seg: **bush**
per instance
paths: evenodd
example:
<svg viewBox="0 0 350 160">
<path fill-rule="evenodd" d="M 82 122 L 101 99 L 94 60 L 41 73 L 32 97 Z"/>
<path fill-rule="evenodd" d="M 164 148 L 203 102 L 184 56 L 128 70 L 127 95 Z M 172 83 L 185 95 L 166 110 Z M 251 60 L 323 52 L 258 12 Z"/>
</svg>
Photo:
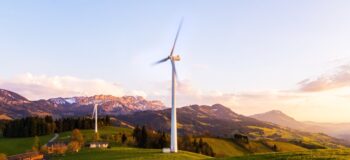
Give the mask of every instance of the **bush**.
<svg viewBox="0 0 350 160">
<path fill-rule="evenodd" d="M 5 154 L 1 153 L 0 154 L 0 160 L 7 160 L 7 156 Z"/>
</svg>

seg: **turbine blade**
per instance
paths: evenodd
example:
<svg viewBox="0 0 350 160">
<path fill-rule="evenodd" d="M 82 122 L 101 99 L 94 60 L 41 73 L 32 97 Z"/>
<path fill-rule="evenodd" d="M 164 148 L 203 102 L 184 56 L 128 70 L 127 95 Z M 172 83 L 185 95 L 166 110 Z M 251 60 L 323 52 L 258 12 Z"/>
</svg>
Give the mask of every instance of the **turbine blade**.
<svg viewBox="0 0 350 160">
<path fill-rule="evenodd" d="M 175 39 L 173 45 L 172 49 L 170 53 L 170 56 L 172 56 L 174 51 L 177 40 L 182 26 L 183 20 L 183 18 L 182 18 L 179 25 Z"/>
<path fill-rule="evenodd" d="M 176 81 L 179 83 L 179 81 L 176 69 L 175 64 L 175 62 L 173 61 L 171 61 L 173 71 L 174 71 Z"/>
<path fill-rule="evenodd" d="M 154 65 L 162 63 L 168 60 L 169 59 L 171 58 L 167 57 L 165 58 L 160 60 L 152 64 Z"/>
<path fill-rule="evenodd" d="M 94 117 L 95 113 L 95 109 L 94 107 L 92 115 L 92 120 Z"/>
</svg>

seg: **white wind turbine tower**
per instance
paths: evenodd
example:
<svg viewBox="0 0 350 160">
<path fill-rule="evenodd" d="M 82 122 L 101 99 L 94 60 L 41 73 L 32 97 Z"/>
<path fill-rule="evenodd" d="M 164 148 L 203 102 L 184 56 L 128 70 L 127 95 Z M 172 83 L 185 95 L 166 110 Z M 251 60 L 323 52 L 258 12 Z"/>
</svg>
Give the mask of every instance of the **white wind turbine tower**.
<svg viewBox="0 0 350 160">
<path fill-rule="evenodd" d="M 169 56 L 165 58 L 154 63 L 155 64 L 159 64 L 167 61 L 170 60 L 172 67 L 172 99 L 171 118 L 171 137 L 170 152 L 176 153 L 178 151 L 177 138 L 177 120 L 176 116 L 175 97 L 175 86 L 177 78 L 176 68 L 175 67 L 175 63 L 176 61 L 180 61 L 180 56 L 178 55 L 173 55 L 175 47 L 182 24 L 182 20 L 181 20 L 175 39 L 174 43 Z"/>
<path fill-rule="evenodd" d="M 92 117 L 93 119 L 95 115 L 95 133 L 99 132 L 98 131 L 98 123 L 97 125 L 98 121 L 98 104 L 95 104 L 94 107 L 92 115 Z"/>
</svg>

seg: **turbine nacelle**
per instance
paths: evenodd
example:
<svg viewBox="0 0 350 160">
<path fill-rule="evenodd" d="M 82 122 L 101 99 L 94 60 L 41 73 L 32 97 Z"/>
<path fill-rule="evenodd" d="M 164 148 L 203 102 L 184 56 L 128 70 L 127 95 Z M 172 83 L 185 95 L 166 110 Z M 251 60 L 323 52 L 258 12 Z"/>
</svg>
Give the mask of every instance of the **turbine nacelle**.
<svg viewBox="0 0 350 160">
<path fill-rule="evenodd" d="M 172 55 L 174 56 L 169 56 L 169 59 L 173 61 L 180 61 L 181 59 L 179 55 Z"/>
</svg>

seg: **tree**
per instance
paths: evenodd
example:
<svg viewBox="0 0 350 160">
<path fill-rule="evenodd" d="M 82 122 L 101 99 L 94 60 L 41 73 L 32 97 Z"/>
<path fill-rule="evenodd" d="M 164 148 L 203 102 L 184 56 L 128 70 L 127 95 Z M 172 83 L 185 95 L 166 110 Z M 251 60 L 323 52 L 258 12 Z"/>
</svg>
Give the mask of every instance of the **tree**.
<svg viewBox="0 0 350 160">
<path fill-rule="evenodd" d="M 136 143 L 139 144 L 141 137 L 141 130 L 138 125 L 134 128 L 133 133 L 132 135 Z"/>
<path fill-rule="evenodd" d="M 121 138 L 122 144 L 126 144 L 125 143 L 127 139 L 127 136 L 123 133 Z"/>
<path fill-rule="evenodd" d="M 203 141 L 201 137 L 199 140 L 198 146 L 200 154 L 201 152 L 202 154 L 203 146 Z"/>
<path fill-rule="evenodd" d="M 164 148 L 165 147 L 167 143 L 166 136 L 164 132 L 163 131 L 161 136 L 160 136 L 158 141 L 160 148 Z"/>
<path fill-rule="evenodd" d="M 84 143 L 84 139 L 83 136 L 80 131 L 81 130 L 75 129 L 72 131 L 71 140 L 72 141 L 77 141 L 81 147 Z"/>
<path fill-rule="evenodd" d="M 118 143 L 118 134 L 114 134 L 113 136 L 113 140 L 117 143 Z"/>
<path fill-rule="evenodd" d="M 193 145 L 191 141 L 191 137 L 188 135 L 186 135 L 182 137 L 180 142 L 179 145 L 180 149 L 183 150 L 194 152 Z"/>
<path fill-rule="evenodd" d="M 39 137 L 37 135 L 36 137 L 35 135 L 33 144 L 32 149 L 34 151 L 39 151 L 41 146 Z"/>
<path fill-rule="evenodd" d="M 79 152 L 79 151 L 81 147 L 80 143 L 77 141 L 71 141 L 68 145 L 68 150 L 71 152 Z"/>
<path fill-rule="evenodd" d="M 200 152 L 198 145 L 197 140 L 198 139 L 194 138 L 192 145 L 194 149 L 195 152 L 198 153 Z"/>
<path fill-rule="evenodd" d="M 143 126 L 141 131 L 141 135 L 139 145 L 139 147 L 146 148 L 147 146 L 148 140 L 148 136 L 147 131 L 145 126 Z"/>
<path fill-rule="evenodd" d="M 277 145 L 275 143 L 272 148 L 274 152 L 275 151 L 278 151 Z"/>
</svg>

